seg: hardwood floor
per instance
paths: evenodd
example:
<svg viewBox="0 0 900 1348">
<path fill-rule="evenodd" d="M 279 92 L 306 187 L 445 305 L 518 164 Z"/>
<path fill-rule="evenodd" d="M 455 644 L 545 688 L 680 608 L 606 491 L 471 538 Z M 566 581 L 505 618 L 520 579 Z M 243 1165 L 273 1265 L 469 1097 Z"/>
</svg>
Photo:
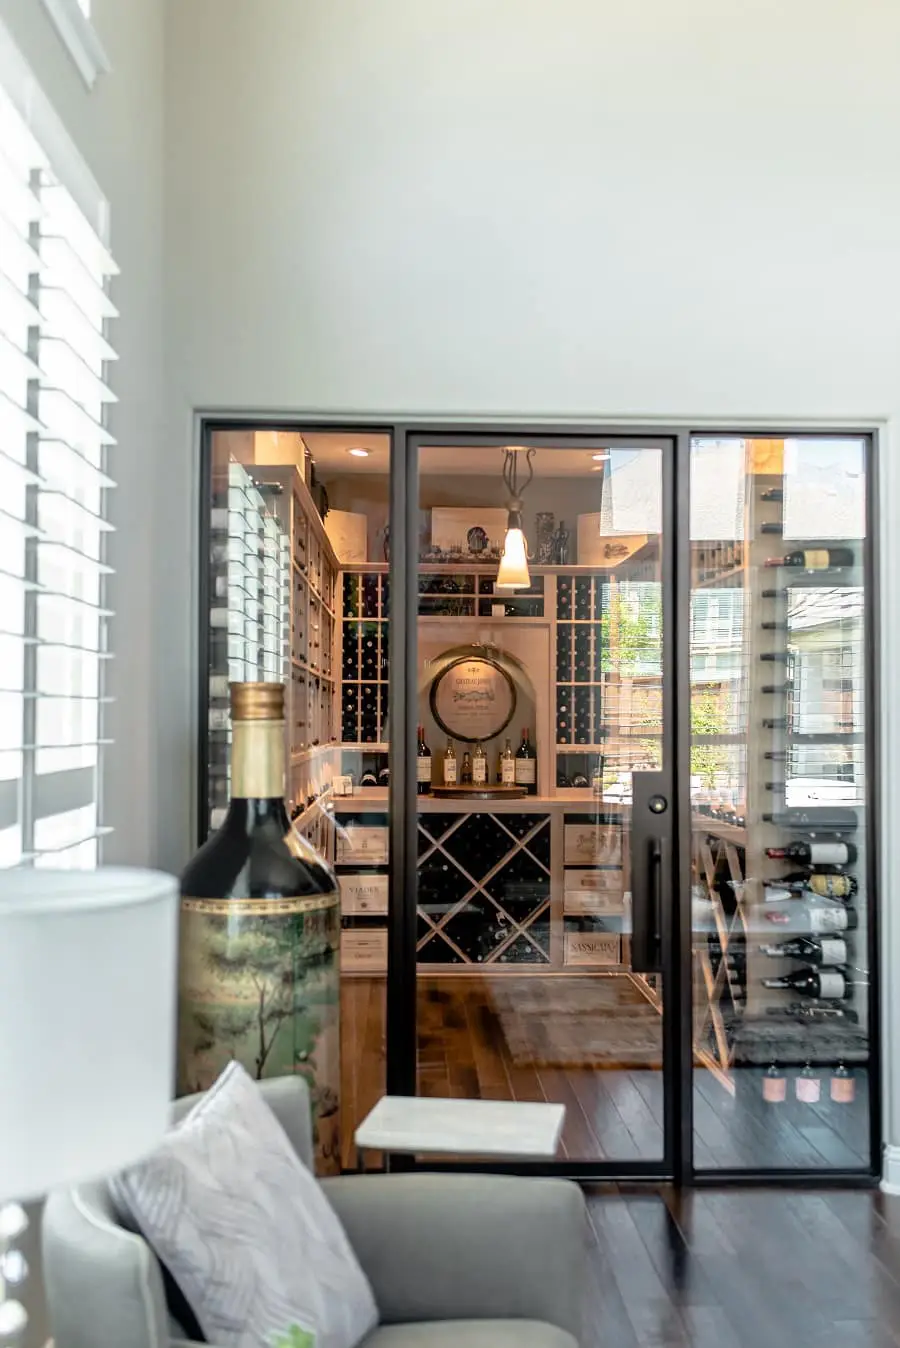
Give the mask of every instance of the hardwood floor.
<svg viewBox="0 0 900 1348">
<path fill-rule="evenodd" d="M 617 1187 L 588 1189 L 592 1255 L 585 1348 L 763 1348 L 788 1343 L 794 1348 L 897 1348 L 900 1343 L 900 1200 L 872 1192 L 831 1191 L 826 1193 L 761 1190 L 626 1192 Z"/>
<path fill-rule="evenodd" d="M 590 979 L 553 979 L 548 995 L 551 1011 L 542 1016 L 542 999 L 535 996 L 534 975 L 497 977 L 421 976 L 418 983 L 419 1088 L 423 1095 L 563 1102 L 567 1108 L 560 1157 L 574 1161 L 659 1161 L 663 1150 L 663 1081 L 661 1069 L 639 1064 L 658 1062 L 661 1056 L 643 1023 L 635 1029 L 628 1012 L 648 1009 L 627 979 L 605 980 L 605 1006 L 594 1012 L 583 991 Z M 695 1164 L 702 1169 L 855 1169 L 866 1167 L 868 1107 L 865 1074 L 856 1073 L 856 1100 L 851 1104 L 833 1104 L 826 1077 L 818 1105 L 798 1104 L 789 1088 L 786 1101 L 775 1106 L 763 1102 L 760 1070 L 739 1074 L 733 1095 L 710 1072 L 699 1070 L 694 1077 Z M 342 984 L 342 1125 L 344 1166 L 353 1166 L 352 1133 L 385 1090 L 384 978 L 349 977 Z M 662 1023 L 653 1012 L 651 1030 Z"/>
</svg>

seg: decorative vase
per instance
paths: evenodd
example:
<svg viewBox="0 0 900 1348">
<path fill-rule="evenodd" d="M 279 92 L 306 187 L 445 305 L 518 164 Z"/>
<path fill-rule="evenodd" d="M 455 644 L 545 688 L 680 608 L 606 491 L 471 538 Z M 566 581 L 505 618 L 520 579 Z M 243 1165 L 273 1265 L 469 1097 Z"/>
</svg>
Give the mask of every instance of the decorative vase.
<svg viewBox="0 0 900 1348">
<path fill-rule="evenodd" d="M 541 511 L 536 514 L 536 559 L 539 565 L 553 565 L 555 554 L 555 543 L 554 539 L 555 517 L 552 511 Z"/>
</svg>

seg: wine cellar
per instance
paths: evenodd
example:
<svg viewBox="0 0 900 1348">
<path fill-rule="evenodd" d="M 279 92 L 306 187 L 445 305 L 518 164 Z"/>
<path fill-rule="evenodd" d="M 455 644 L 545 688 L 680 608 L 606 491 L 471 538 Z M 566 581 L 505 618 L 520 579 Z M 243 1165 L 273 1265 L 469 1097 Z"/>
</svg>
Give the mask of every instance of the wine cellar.
<svg viewBox="0 0 900 1348">
<path fill-rule="evenodd" d="M 414 580 L 417 747 L 415 970 L 419 1001 L 419 1082 L 423 1092 L 512 1093 L 527 1079 L 526 1098 L 571 1097 L 585 1123 L 563 1145 L 576 1163 L 652 1160 L 664 1147 L 667 956 L 646 960 L 645 834 L 634 834 L 632 776 L 675 770 L 672 726 L 665 721 L 666 679 L 675 680 L 663 514 L 664 447 L 528 449 L 425 444 L 420 450 L 420 530 Z M 697 1168 L 751 1171 L 863 1165 L 869 1147 L 871 876 L 866 780 L 869 688 L 865 657 L 867 553 L 861 442 L 817 442 L 805 459 L 800 441 L 693 439 L 689 618 L 690 760 L 676 768 L 689 779 L 690 894 L 666 880 L 651 939 L 668 943 L 679 905 L 689 903 L 692 1071 Z M 393 622 L 403 597 L 390 562 L 389 437 L 232 430 L 218 430 L 211 481 L 205 824 L 215 829 L 228 802 L 228 681 L 282 678 L 287 687 L 286 799 L 294 825 L 334 867 L 340 887 L 350 1115 L 383 1091 L 384 1002 L 389 942 Z M 849 463 L 847 493 L 811 520 L 803 491 Z M 598 1074 L 613 1093 L 602 1109 L 586 1082 Z M 614 1145 L 593 1118 L 609 1108 Z M 362 1059 L 377 1054 L 375 1076 Z"/>
</svg>

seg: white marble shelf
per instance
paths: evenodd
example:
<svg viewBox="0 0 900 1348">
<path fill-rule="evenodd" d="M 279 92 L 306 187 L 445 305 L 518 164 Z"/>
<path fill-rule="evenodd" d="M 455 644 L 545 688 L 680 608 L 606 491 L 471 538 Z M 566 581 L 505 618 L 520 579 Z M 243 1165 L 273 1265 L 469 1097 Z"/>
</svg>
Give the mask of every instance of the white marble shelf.
<svg viewBox="0 0 900 1348">
<path fill-rule="evenodd" d="M 439 1098 L 384 1096 L 354 1132 L 357 1148 L 399 1153 L 442 1154 L 518 1157 L 553 1157 L 556 1153 L 565 1115 L 565 1105 L 559 1104 Z"/>
</svg>

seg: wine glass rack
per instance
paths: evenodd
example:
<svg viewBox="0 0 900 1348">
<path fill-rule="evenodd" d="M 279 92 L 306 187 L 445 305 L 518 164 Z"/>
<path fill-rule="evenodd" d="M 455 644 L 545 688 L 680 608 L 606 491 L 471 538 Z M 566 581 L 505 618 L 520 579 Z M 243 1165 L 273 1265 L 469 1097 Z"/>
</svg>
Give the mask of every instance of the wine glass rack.
<svg viewBox="0 0 900 1348">
<path fill-rule="evenodd" d="M 230 737 L 229 682 L 281 680 L 284 676 L 285 650 L 289 625 L 288 603 L 290 558 L 289 534 L 282 528 L 274 493 L 239 463 L 229 460 L 213 474 L 209 568 L 210 611 L 209 616 L 209 800 L 209 829 L 216 829 L 224 818 L 230 791 Z"/>
</svg>

